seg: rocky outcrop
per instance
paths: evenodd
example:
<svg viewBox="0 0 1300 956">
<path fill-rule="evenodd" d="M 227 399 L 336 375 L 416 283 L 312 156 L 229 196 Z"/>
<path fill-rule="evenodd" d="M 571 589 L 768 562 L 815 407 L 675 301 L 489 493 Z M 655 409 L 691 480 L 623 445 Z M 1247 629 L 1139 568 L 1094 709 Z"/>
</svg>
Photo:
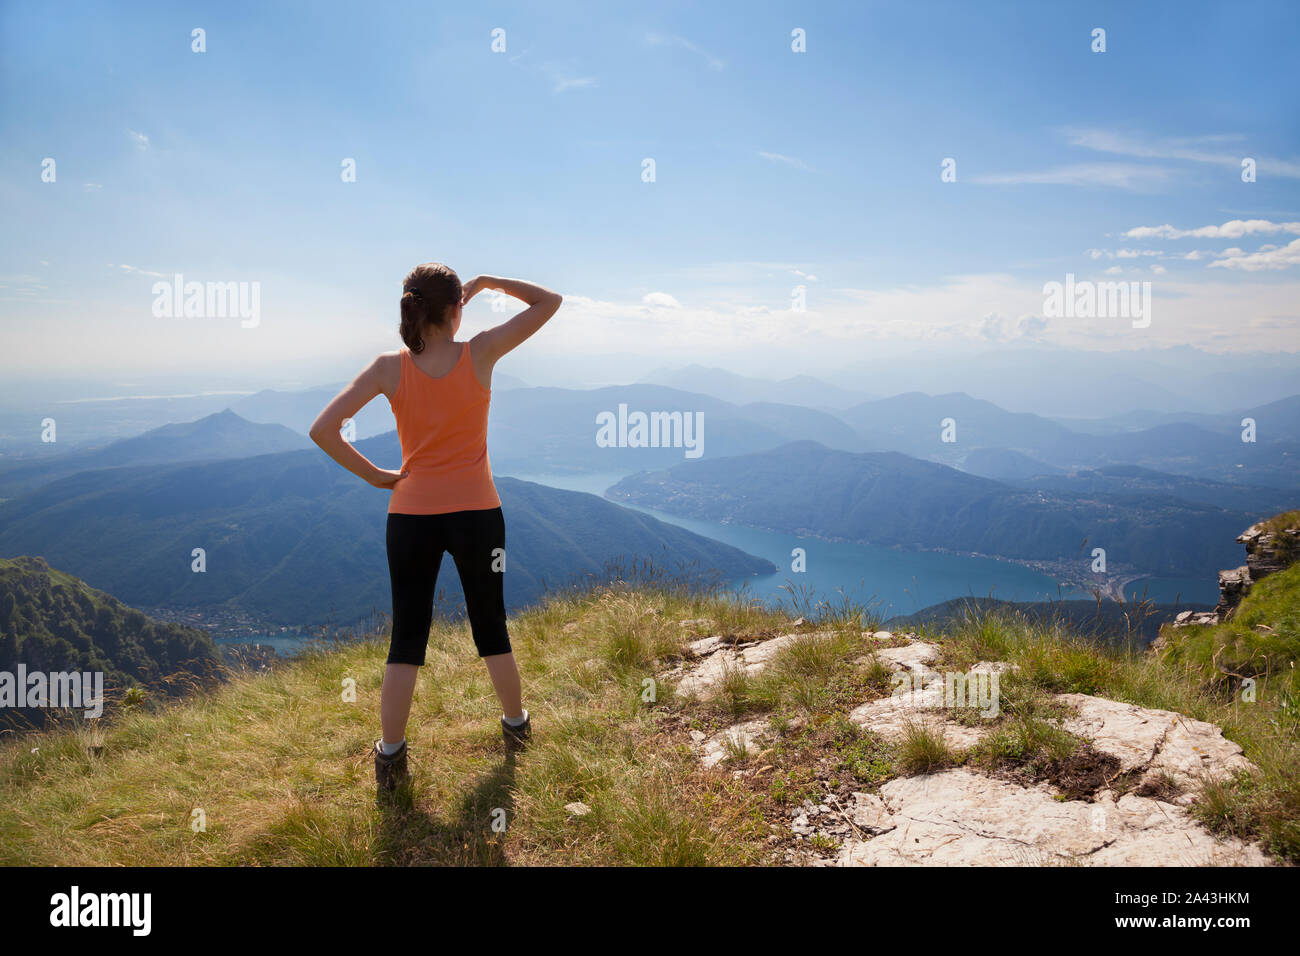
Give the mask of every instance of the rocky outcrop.
<svg viewBox="0 0 1300 956">
<path fill-rule="evenodd" d="M 757 675 L 785 648 L 799 640 L 819 639 L 833 636 L 832 632 L 808 632 L 799 634 L 789 634 L 761 640 L 745 640 L 734 642 L 719 636 L 704 637 L 687 645 L 687 660 L 659 677 L 677 682 L 676 693 L 683 697 L 706 700 L 714 696 L 730 676 L 736 674 Z"/>
<path fill-rule="evenodd" d="M 1226 620 L 1240 603 L 1242 599 L 1249 590 L 1253 582 L 1249 567 L 1244 565 L 1234 569 L 1221 570 L 1218 574 L 1218 584 L 1221 598 L 1212 612 L 1218 620 Z"/>
<path fill-rule="evenodd" d="M 841 866 L 946 866 L 950 865 L 1003 866 L 1043 865 L 1146 866 L 1267 865 L 1269 861 L 1257 847 L 1235 840 L 1219 840 L 1202 829 L 1179 806 L 1132 794 L 1102 793 L 1095 802 L 1063 801 L 1046 785 L 1026 786 L 980 774 L 967 768 L 955 768 L 933 774 L 895 779 L 882 786 L 879 795 L 854 794 L 854 805 L 842 815 L 848 834 L 834 863 Z"/>
<path fill-rule="evenodd" d="M 720 637 L 707 637 L 691 643 L 688 647 L 693 662 L 699 660 L 698 666 L 683 666 L 665 676 L 677 680 L 677 692 L 680 696 L 701 699 L 712 697 L 732 673 L 754 675 L 761 671 L 780 650 L 799 639 L 800 635 L 790 634 L 763 641 L 752 641 L 730 644 Z"/>
<path fill-rule="evenodd" d="M 1218 726 L 1166 710 L 1153 709 L 1082 694 L 1063 694 L 1056 697 L 1076 712 L 1063 722 L 1064 729 L 1089 741 L 1094 750 L 1118 758 L 1120 772 L 1135 775 L 1138 791 L 1150 788 L 1182 790 L 1175 802 L 1185 806 L 1193 801 L 1195 787 L 1207 778 L 1221 778 L 1237 771 L 1253 769 L 1240 746 L 1224 737 Z"/>
<path fill-rule="evenodd" d="M 1300 521 L 1287 522 L 1278 527 L 1270 527 L 1278 523 L 1276 518 L 1270 521 L 1258 523 L 1238 537 L 1237 541 L 1245 545 L 1247 552 L 1247 567 L 1251 581 L 1258 581 L 1268 575 L 1287 568 L 1300 557 Z"/>
<path fill-rule="evenodd" d="M 693 742 L 699 747 L 701 764 L 707 769 L 711 768 L 732 756 L 752 756 L 754 748 L 769 740 L 772 736 L 766 719 L 758 719 L 731 726 L 711 736 L 699 731 L 693 731 L 691 735 Z"/>
<path fill-rule="evenodd" d="M 1183 611 L 1166 627 L 1173 628 L 1202 625 L 1213 625 L 1228 620 L 1255 583 L 1269 575 L 1285 569 L 1300 559 L 1300 512 L 1291 512 L 1254 524 L 1235 539 L 1244 545 L 1247 553 L 1246 564 L 1234 569 L 1220 570 L 1218 577 L 1220 600 L 1212 612 Z M 1151 645 L 1151 650 L 1158 651 L 1167 645 L 1166 634 L 1162 633 Z"/>
<path fill-rule="evenodd" d="M 950 692 L 943 675 L 929 668 L 928 664 L 937 659 L 939 652 L 937 645 L 918 641 L 910 645 L 875 652 L 876 657 L 893 671 L 910 671 L 910 689 L 863 703 L 849 713 L 848 720 L 890 741 L 900 740 L 914 728 L 920 727 L 941 738 L 952 749 L 968 749 L 980 742 L 988 726 L 962 724 L 952 718 L 945 699 Z M 980 662 L 970 669 L 969 675 L 999 675 L 1012 667 L 1002 662 Z"/>
<path fill-rule="evenodd" d="M 790 811 L 789 829 L 794 845 L 786 859 L 798 864 L 856 866 L 899 865 L 1159 865 L 1163 866 L 1268 865 L 1270 861 L 1255 844 L 1212 836 L 1187 811 L 1203 781 L 1254 769 L 1238 745 L 1224 738 L 1219 727 L 1172 712 L 1076 693 L 1056 695 L 1063 714 L 1058 723 L 1104 760 L 1105 771 L 1091 792 L 1072 798 L 1046 781 L 1030 782 L 983 771 L 973 763 L 927 774 L 891 779 L 877 793 L 827 794 L 818 804 L 807 800 Z M 909 635 L 867 631 L 861 635 L 873 650 L 859 665 L 875 660 L 906 679 L 895 693 L 862 702 L 846 715 L 856 725 L 889 741 L 901 740 L 913 727 L 925 726 L 956 753 L 978 745 L 994 721 L 957 721 L 946 695 L 945 676 L 930 668 L 941 658 L 941 647 Z M 684 695 L 704 700 L 716 693 L 731 668 L 759 674 L 785 647 L 823 635 L 818 632 L 734 643 L 714 636 L 690 644 L 691 657 L 669 673 Z M 780 735 L 765 718 L 746 720 L 711 734 L 692 730 L 692 745 L 704 769 L 741 777 L 773 769 L 761 760 Z M 1016 669 L 1006 662 L 979 662 L 966 675 L 1002 676 Z M 728 767 L 732 761 L 752 761 L 748 769 Z M 838 846 L 831 857 L 813 847 Z"/>
</svg>

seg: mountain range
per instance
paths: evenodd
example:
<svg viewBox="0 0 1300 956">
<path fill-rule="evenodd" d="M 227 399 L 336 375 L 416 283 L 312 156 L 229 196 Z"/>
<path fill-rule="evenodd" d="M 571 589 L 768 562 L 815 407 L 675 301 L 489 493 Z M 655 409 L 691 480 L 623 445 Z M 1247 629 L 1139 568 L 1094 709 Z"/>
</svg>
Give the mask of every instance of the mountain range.
<svg viewBox="0 0 1300 956">
<path fill-rule="evenodd" d="M 625 478 L 605 492 L 609 498 L 688 517 L 818 537 L 910 549 L 935 549 L 1034 561 L 1074 561 L 1087 568 L 1093 547 L 1105 548 L 1109 565 L 1132 568 L 1145 575 L 1212 573 L 1233 559 L 1235 533 L 1261 516 L 1157 494 L 1104 496 L 1093 493 L 1020 488 L 893 452 L 849 453 L 811 442 L 797 442 L 759 453 L 681 463 L 665 471 L 639 473 Z"/>
<path fill-rule="evenodd" d="M 743 454 L 769 448 L 795 439 L 811 439 L 836 447 L 858 447 L 861 443 L 850 426 L 831 414 L 795 405 L 761 402 L 738 405 L 708 396 L 655 385 L 626 385 L 587 390 L 536 388 L 514 390 L 494 398 L 489 428 L 489 451 L 494 466 L 504 470 L 578 472 L 629 472 L 648 467 L 665 467 L 686 457 L 684 447 L 601 447 L 596 443 L 598 414 L 618 415 L 621 404 L 629 413 L 672 412 L 703 416 L 703 454 L 707 457 Z"/>
<path fill-rule="evenodd" d="M 119 440 L 97 449 L 74 451 L 46 459 L 18 461 L 0 464 L 0 498 L 14 497 L 39 488 L 53 480 L 80 472 L 116 467 L 231 459 L 308 448 L 312 444 L 309 439 L 280 424 L 254 424 L 227 409 L 194 421 L 164 425 L 137 436 Z"/>
<path fill-rule="evenodd" d="M 758 402 L 789 404 L 825 409 L 841 409 L 878 397 L 861 390 L 841 387 L 809 375 L 798 375 L 776 380 L 741 375 L 719 368 L 694 364 L 685 367 L 656 369 L 638 380 L 638 384 L 654 384 L 707 395 L 735 404 Z"/>
<path fill-rule="evenodd" d="M 1211 417 L 1212 429 L 1203 422 L 1168 422 L 1141 429 L 1092 434 L 1073 431 L 1057 421 L 1029 413 L 1008 412 L 993 403 L 961 393 L 935 395 L 908 393 L 850 407 L 839 414 L 854 428 L 868 451 L 895 451 L 963 467 L 968 455 L 987 448 L 1017 452 L 1018 460 L 1007 459 L 1001 464 L 1020 476 L 1033 473 L 1032 461 L 1042 463 L 1045 471 L 1113 465 L 1139 465 L 1149 469 L 1224 482 L 1286 488 L 1300 485 L 1300 396 L 1226 416 Z M 1257 422 L 1256 442 L 1243 442 L 1239 422 L 1248 416 Z M 1237 429 L 1227 427 L 1236 420 Z"/>
<path fill-rule="evenodd" d="M 346 626 L 390 605 L 384 541 L 387 495 L 353 477 L 315 448 L 230 460 L 98 469 L 58 478 L 29 493 L 0 504 L 0 555 L 35 554 L 136 606 L 236 607 L 275 622 L 304 626 L 328 621 Z M 496 480 L 508 524 L 506 596 L 511 605 L 533 602 L 548 588 L 609 574 L 611 564 L 651 561 L 668 575 L 736 578 L 775 570 L 770 562 L 593 496 L 501 477 Z M 357 443 L 359 451 L 386 467 L 397 467 L 401 458 L 395 432 Z M 455 602 L 460 586 L 448 559 L 438 585 Z M 206 570 L 192 571 L 193 550 L 203 548 Z"/>
</svg>

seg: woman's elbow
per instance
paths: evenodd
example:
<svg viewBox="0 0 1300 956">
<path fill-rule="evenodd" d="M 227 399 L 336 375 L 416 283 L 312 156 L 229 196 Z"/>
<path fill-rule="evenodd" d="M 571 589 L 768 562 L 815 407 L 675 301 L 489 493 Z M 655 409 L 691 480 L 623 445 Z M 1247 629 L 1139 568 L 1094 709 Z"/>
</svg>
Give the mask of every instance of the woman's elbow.
<svg viewBox="0 0 1300 956">
<path fill-rule="evenodd" d="M 328 425 L 318 419 L 312 425 L 309 430 L 308 434 L 312 441 L 319 446 L 324 447 L 324 441 L 329 435 L 331 430 Z"/>
</svg>

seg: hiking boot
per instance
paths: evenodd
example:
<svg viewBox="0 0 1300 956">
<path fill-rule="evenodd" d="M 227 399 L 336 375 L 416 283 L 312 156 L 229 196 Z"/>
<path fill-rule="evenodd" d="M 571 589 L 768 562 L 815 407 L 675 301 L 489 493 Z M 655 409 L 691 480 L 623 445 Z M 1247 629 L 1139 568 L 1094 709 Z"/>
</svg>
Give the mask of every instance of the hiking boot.
<svg viewBox="0 0 1300 956">
<path fill-rule="evenodd" d="M 531 737 L 531 715 L 527 715 L 522 725 L 515 727 L 508 724 L 503 716 L 501 720 L 501 724 L 506 754 L 511 755 L 523 750 L 527 745 Z"/>
<path fill-rule="evenodd" d="M 393 793 L 407 778 L 407 746 L 404 741 L 398 751 L 390 756 L 383 753 L 377 740 L 374 749 L 375 769 L 377 788 L 380 793 Z"/>
</svg>

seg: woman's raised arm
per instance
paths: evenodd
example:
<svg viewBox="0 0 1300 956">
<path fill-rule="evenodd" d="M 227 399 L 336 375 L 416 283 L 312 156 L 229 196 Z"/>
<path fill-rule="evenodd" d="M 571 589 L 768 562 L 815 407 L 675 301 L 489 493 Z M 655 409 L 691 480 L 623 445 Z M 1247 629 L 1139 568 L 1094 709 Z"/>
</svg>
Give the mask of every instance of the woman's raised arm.
<svg viewBox="0 0 1300 956">
<path fill-rule="evenodd" d="M 490 366 L 539 330 L 555 313 L 562 303 L 562 296 L 548 289 L 522 280 L 479 275 L 463 286 L 462 306 L 483 289 L 497 290 L 525 302 L 528 307 L 504 323 L 480 333 L 474 337 L 476 353 L 484 355 Z"/>
</svg>

